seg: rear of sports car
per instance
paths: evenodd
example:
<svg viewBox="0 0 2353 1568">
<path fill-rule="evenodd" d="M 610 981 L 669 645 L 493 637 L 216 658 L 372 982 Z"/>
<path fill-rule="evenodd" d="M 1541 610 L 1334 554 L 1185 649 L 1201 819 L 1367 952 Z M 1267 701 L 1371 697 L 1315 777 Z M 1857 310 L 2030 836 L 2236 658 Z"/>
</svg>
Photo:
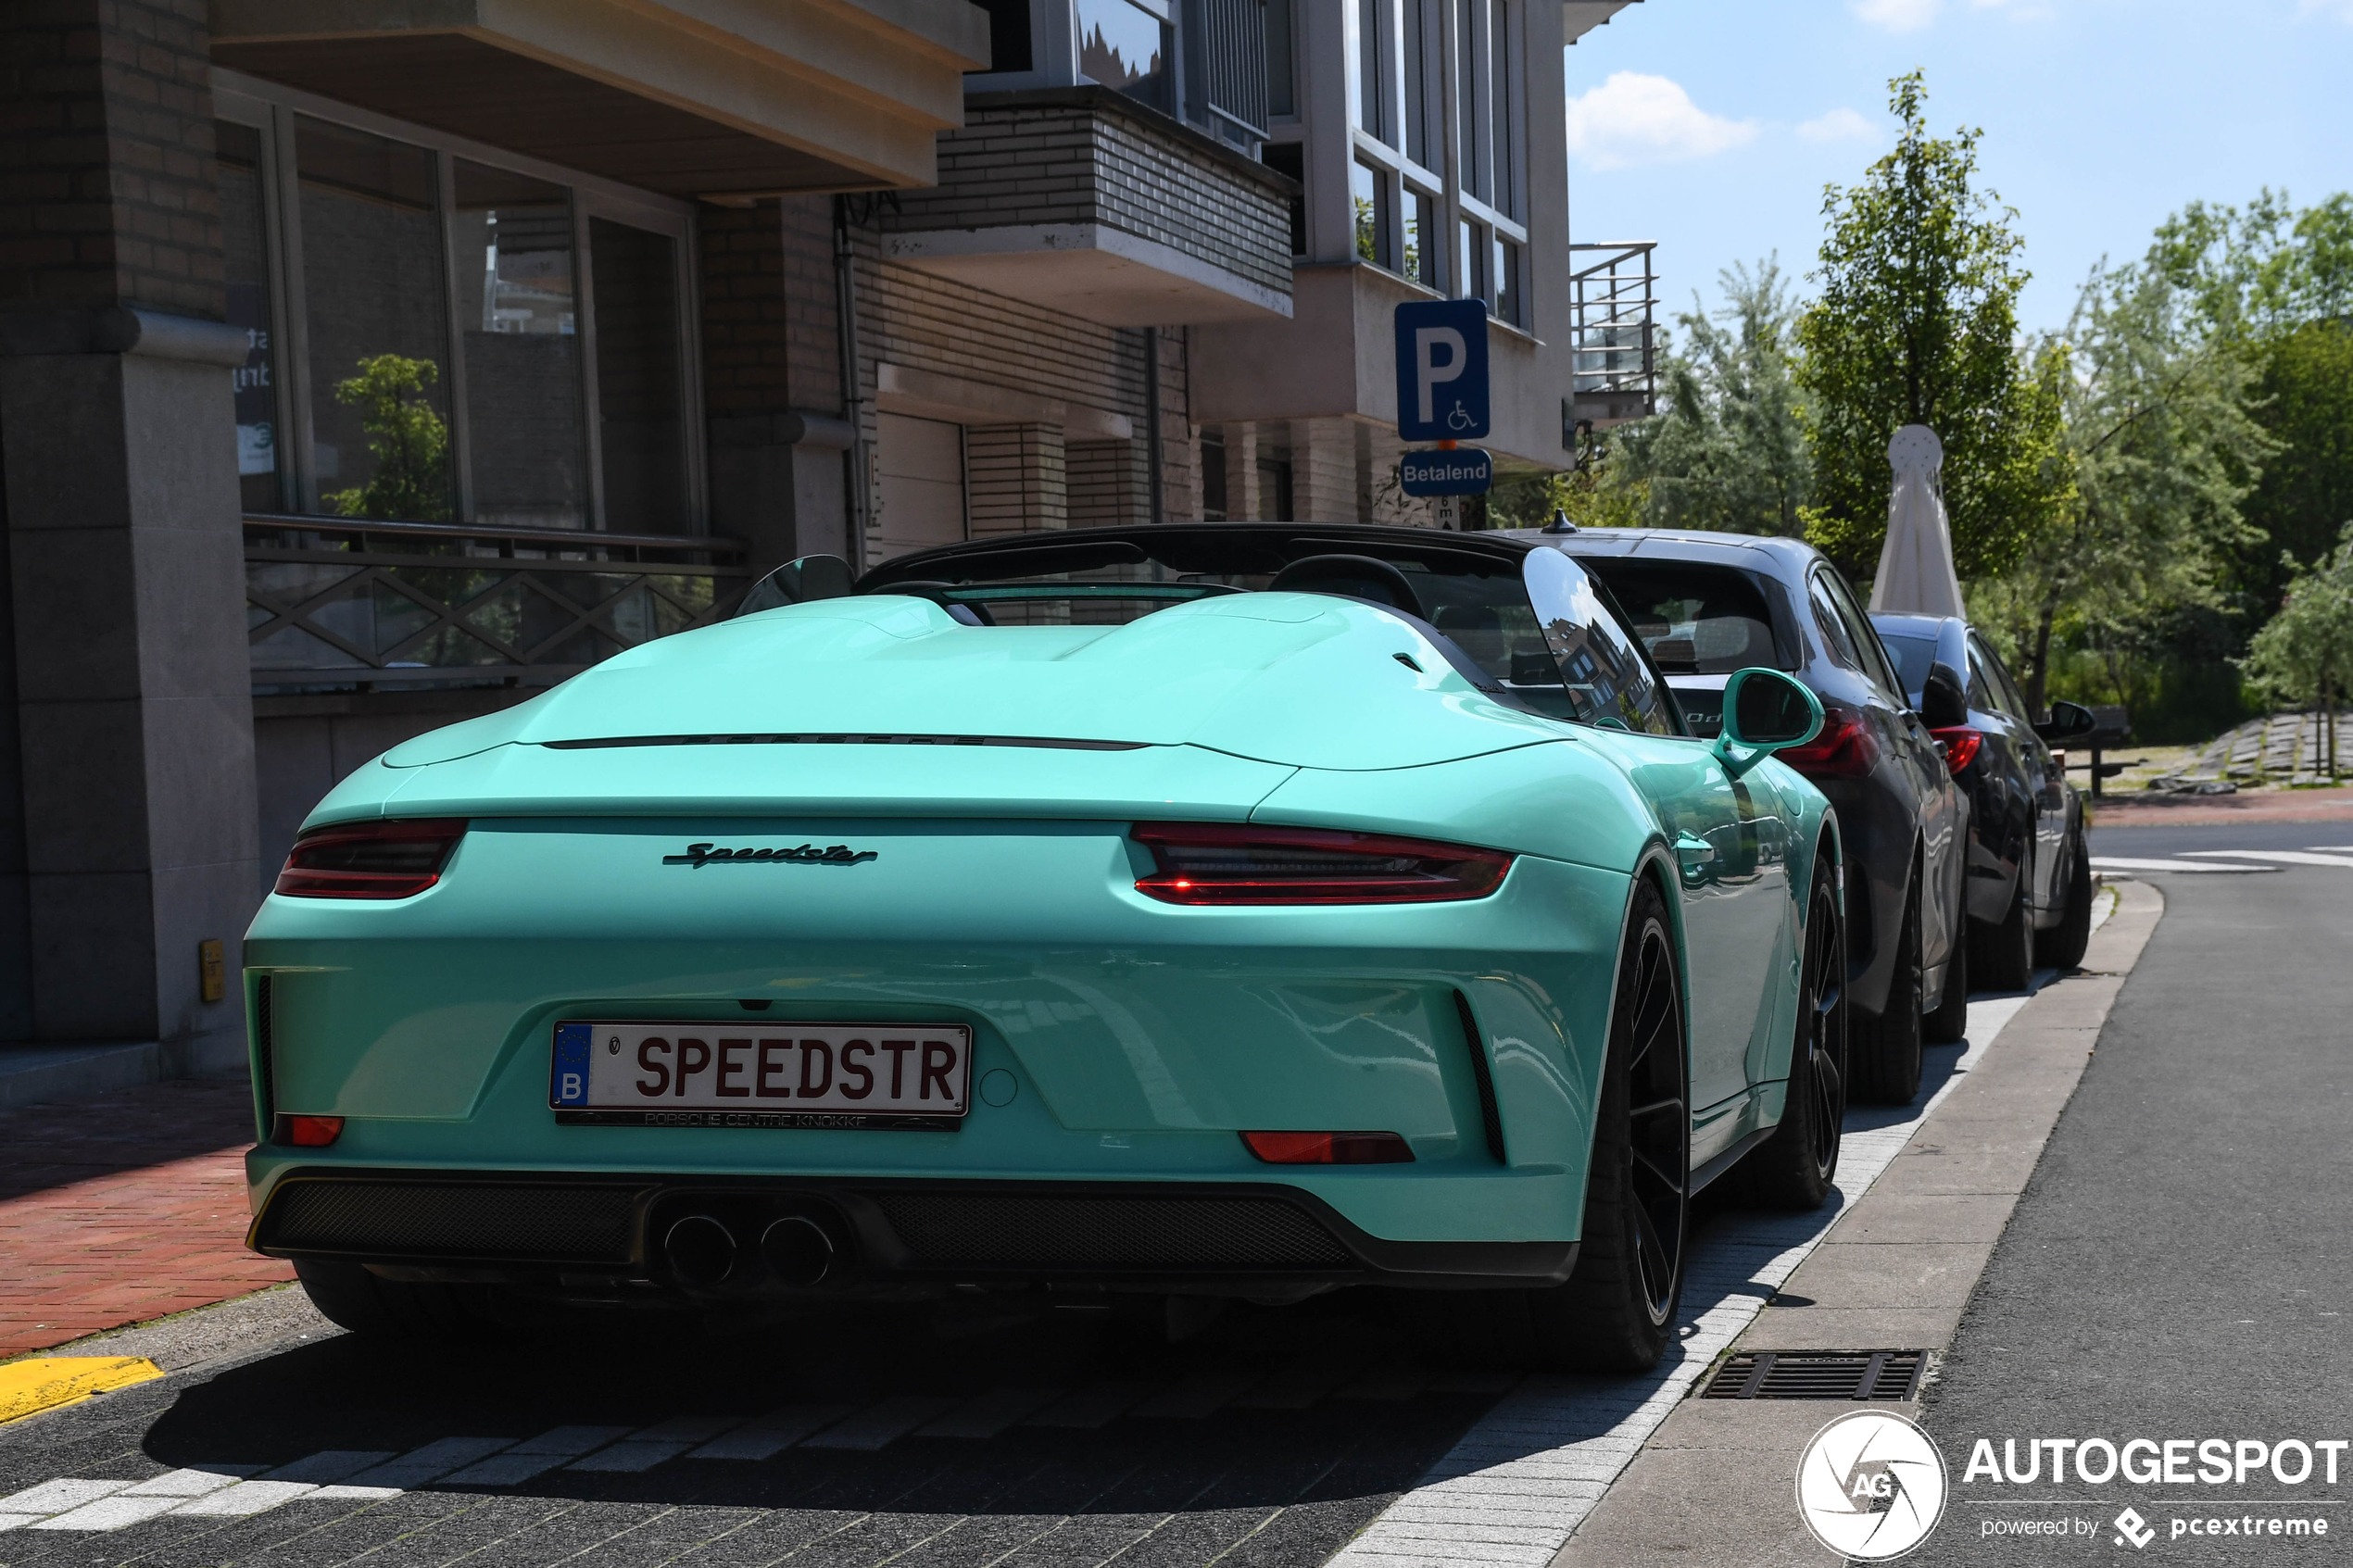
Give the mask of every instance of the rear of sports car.
<svg viewBox="0 0 2353 1568">
<path fill-rule="evenodd" d="M 1015 667 L 958 688 L 975 647 L 1078 659 L 1104 628 L 968 631 L 925 606 L 911 642 L 939 646 L 864 691 L 920 691 L 890 734 L 770 726 L 716 653 L 776 651 L 751 631 L 648 658 L 567 700 L 498 728 L 445 732 L 363 768 L 317 812 L 245 946 L 262 1144 L 250 1158 L 257 1248 L 281 1258 L 366 1265 L 386 1279 L 497 1282 L 554 1298 L 626 1303 L 817 1300 L 1001 1289 L 1294 1296 L 1337 1285 L 1484 1286 L 1559 1282 L 1573 1266 L 1611 979 L 1629 887 L 1622 832 L 1594 832 L 1591 857 L 1529 803 L 1614 822 L 1629 797 L 1575 740 L 1538 726 L 1388 758 L 1332 751 L 1319 767 L 1168 736 L 1199 717 L 1096 709 Z M 1412 635 L 1366 610 L 1321 640 Z M 799 716 L 826 716 L 814 685 L 777 697 Z M 1007 716 L 1047 701 L 1068 734 Z"/>
</svg>

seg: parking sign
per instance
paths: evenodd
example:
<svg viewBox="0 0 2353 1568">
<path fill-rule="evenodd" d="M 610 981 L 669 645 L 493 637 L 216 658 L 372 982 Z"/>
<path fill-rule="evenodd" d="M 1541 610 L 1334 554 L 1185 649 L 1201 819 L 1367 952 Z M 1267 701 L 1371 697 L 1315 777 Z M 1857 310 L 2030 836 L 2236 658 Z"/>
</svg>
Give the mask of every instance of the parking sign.
<svg viewBox="0 0 2353 1568">
<path fill-rule="evenodd" d="M 1490 410 L 1486 306 L 1478 299 L 1400 304 L 1395 310 L 1400 437 L 1408 441 L 1476 439 L 1490 433 Z"/>
</svg>

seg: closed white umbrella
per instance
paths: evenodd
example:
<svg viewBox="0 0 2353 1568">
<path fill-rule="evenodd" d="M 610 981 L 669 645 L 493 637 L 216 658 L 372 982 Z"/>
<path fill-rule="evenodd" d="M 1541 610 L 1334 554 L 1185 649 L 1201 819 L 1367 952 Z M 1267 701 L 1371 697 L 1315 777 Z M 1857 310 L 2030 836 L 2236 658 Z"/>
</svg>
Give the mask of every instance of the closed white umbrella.
<svg viewBox="0 0 2353 1568">
<path fill-rule="evenodd" d="M 1942 444 L 1932 429 L 1922 425 L 1907 425 L 1895 432 L 1888 448 L 1894 477 L 1887 530 L 1869 603 L 1872 613 L 1902 613 L 1957 617 L 1965 613 L 1956 569 L 1947 514 L 1941 496 Z"/>
</svg>

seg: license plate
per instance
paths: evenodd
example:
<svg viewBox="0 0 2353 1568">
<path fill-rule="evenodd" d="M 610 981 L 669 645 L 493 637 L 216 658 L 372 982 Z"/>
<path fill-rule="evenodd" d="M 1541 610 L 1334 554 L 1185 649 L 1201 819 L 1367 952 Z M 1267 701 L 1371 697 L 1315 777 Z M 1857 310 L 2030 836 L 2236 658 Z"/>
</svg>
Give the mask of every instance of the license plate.
<svg viewBox="0 0 2353 1568">
<path fill-rule="evenodd" d="M 971 1029 L 962 1025 L 891 1023 L 788 1023 L 749 1028 L 739 1023 L 563 1021 L 554 1027 L 549 1101 L 560 1124 L 887 1129 L 951 1129 L 967 1110 L 972 1047 Z"/>
</svg>

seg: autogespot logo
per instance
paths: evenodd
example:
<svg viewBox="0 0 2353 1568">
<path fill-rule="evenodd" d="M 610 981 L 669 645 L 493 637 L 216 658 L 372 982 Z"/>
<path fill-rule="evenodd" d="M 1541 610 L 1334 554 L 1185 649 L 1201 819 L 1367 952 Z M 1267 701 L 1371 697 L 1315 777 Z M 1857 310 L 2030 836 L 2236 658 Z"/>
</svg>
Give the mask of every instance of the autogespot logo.
<svg viewBox="0 0 2353 1568">
<path fill-rule="evenodd" d="M 1800 1514 L 1821 1545 L 1854 1561 L 1879 1562 L 1901 1556 L 1923 1541 L 1942 1516 L 1949 1485 L 1943 1457 L 1929 1436 L 1912 1422 L 1883 1411 L 1864 1411 L 1835 1419 L 1814 1436 L 1801 1459 L 1795 1482 Z"/>
</svg>

